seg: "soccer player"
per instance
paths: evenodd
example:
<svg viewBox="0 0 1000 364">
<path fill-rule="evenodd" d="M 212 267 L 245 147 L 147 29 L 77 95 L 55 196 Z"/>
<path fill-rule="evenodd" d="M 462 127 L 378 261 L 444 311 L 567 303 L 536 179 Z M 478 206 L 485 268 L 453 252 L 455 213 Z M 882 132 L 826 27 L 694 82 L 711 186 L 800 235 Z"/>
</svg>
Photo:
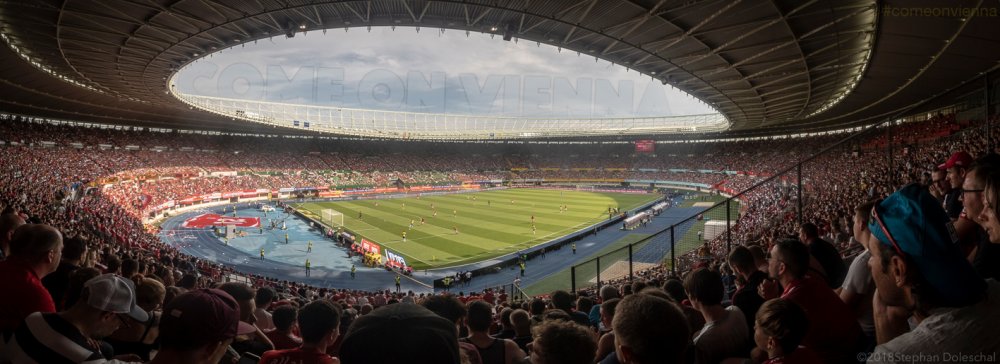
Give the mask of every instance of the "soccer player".
<svg viewBox="0 0 1000 364">
<path fill-rule="evenodd" d="M 307 258 L 305 262 L 305 273 L 308 278 L 310 276 L 310 272 L 311 264 L 309 259 Z"/>
<path fill-rule="evenodd" d="M 356 268 L 354 264 L 352 263 L 350 272 L 351 278 L 351 279 L 355 279 L 356 275 Z"/>
<path fill-rule="evenodd" d="M 406 242 L 406 237 L 407 233 L 405 231 L 401 233 L 402 237 L 402 241 L 405 242 Z"/>
<path fill-rule="evenodd" d="M 459 232 L 457 226 L 453 226 L 454 235 L 455 233 L 456 235 L 460 233 Z"/>
<path fill-rule="evenodd" d="M 533 235 L 536 234 L 536 225 L 534 224 L 532 224 L 532 231 Z"/>
<path fill-rule="evenodd" d="M 414 220 L 412 219 L 411 218 L 408 229 L 412 229 L 414 225 Z"/>
<path fill-rule="evenodd" d="M 457 217 L 457 210 L 453 210 L 453 217 Z"/>
<path fill-rule="evenodd" d="M 264 248 L 261 248 L 260 251 L 260 260 L 264 261 L 265 253 Z"/>
</svg>

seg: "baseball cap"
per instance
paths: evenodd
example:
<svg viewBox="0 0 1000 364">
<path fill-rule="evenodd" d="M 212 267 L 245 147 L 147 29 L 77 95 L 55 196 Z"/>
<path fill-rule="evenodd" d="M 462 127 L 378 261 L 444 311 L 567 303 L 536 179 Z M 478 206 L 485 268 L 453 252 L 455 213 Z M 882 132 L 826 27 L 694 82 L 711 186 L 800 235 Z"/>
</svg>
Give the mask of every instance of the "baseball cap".
<svg viewBox="0 0 1000 364">
<path fill-rule="evenodd" d="M 233 297 L 224 291 L 217 289 L 199 289 L 187 292 L 176 297 L 165 306 L 160 325 L 160 336 L 165 342 L 189 348 L 196 348 L 208 344 L 255 332 L 256 328 L 252 325 L 240 321 L 239 305 Z"/>
<path fill-rule="evenodd" d="M 457 364 L 461 362 L 455 324 L 439 316 L 422 306 L 413 304 L 391 304 L 374 310 L 370 313 L 356 319 L 351 325 L 344 337 L 339 357 L 344 364 L 362 363 L 367 364 L 391 364 L 403 362 L 414 364 Z M 386 343 L 391 343 L 391 350 L 386 350 Z"/>
<path fill-rule="evenodd" d="M 953 225 L 939 202 L 924 188 L 917 184 L 909 184 L 873 206 L 872 217 L 867 224 L 870 232 L 883 244 L 912 259 L 917 269 L 948 306 L 954 307 L 964 306 L 978 301 L 987 287 L 985 282 L 975 271 L 959 249 Z"/>
<path fill-rule="evenodd" d="M 942 169 L 942 170 L 957 166 L 960 167 L 969 167 L 974 161 L 971 155 L 964 151 L 960 151 L 954 153 L 945 163 L 938 166 L 938 169 Z"/>
<path fill-rule="evenodd" d="M 140 322 L 146 322 L 150 316 L 141 308 L 137 306 L 136 301 L 135 287 L 132 281 L 110 273 L 92 278 L 85 283 L 85 287 L 89 289 L 89 296 L 87 300 L 87 304 L 92 307 L 100 310 L 120 314 L 126 314 L 130 317 Z"/>
</svg>

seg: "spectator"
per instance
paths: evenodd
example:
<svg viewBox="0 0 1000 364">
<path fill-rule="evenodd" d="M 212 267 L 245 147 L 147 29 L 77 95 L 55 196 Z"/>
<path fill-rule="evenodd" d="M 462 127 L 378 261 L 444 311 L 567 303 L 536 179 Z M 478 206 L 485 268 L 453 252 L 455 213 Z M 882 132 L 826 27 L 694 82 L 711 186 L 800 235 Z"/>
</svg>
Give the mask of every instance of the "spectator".
<svg viewBox="0 0 1000 364">
<path fill-rule="evenodd" d="M 610 329 L 599 337 L 595 358 L 602 363 L 615 363 L 619 362 L 615 353 L 615 340 L 614 331 L 611 329 L 616 307 L 621 300 L 617 298 L 612 298 L 602 304 L 600 308 L 601 320 L 601 325 Z"/>
<path fill-rule="evenodd" d="M 614 298 L 618 298 L 618 290 L 612 285 L 603 285 L 599 291 L 600 303 L 597 303 L 593 306 L 588 314 L 591 326 L 596 327 L 600 333 L 610 329 L 610 326 L 602 326 L 601 321 L 601 314 L 600 307 L 602 303 Z"/>
<path fill-rule="evenodd" d="M 553 321 L 546 321 L 532 329 L 535 333 L 535 339 L 531 346 L 531 364 L 590 364 L 594 362 L 596 349 L 596 344 L 592 332 L 586 327 L 573 322 Z"/>
<path fill-rule="evenodd" d="M 694 336 L 694 345 L 699 363 L 716 363 L 730 357 L 743 357 L 748 347 L 749 339 L 745 317 L 737 306 L 731 306 L 724 308 L 721 304 L 724 293 L 722 279 L 718 272 L 704 268 L 690 272 L 684 282 L 685 288 L 694 308 L 700 311 L 706 322 L 702 329 Z"/>
<path fill-rule="evenodd" d="M 254 315 L 255 307 L 254 301 L 255 293 L 251 287 L 243 283 L 233 282 L 221 284 L 218 288 L 227 293 L 236 300 L 240 308 L 240 321 L 252 325 L 256 328 Z M 240 354 L 249 352 L 259 357 L 264 351 L 273 350 L 274 347 L 269 338 L 258 327 L 256 331 L 253 335 L 246 336 L 242 335 L 237 336 L 231 346 Z"/>
<path fill-rule="evenodd" d="M 78 301 L 86 282 L 95 277 L 101 275 L 101 272 L 95 268 L 84 267 L 74 271 L 70 277 L 66 295 L 65 298 L 65 307 L 71 307 Z"/>
<path fill-rule="evenodd" d="M 1000 284 L 992 280 L 987 283 L 977 275 L 971 265 L 955 246 L 952 233 L 948 227 L 950 218 L 930 194 L 915 185 L 908 185 L 877 204 L 873 209 L 868 227 L 873 235 L 870 266 L 877 290 L 874 304 L 876 324 L 879 344 L 868 363 L 882 363 L 893 362 L 901 355 L 938 355 L 960 353 L 978 353 L 987 354 L 1000 352 L 1000 336 L 993 334 L 1000 323 Z M 911 313 L 918 325 L 908 333 L 906 319 Z M 988 190 L 987 201 L 992 197 Z"/>
<path fill-rule="evenodd" d="M 748 248 L 750 252 L 753 257 L 757 269 L 767 274 L 768 261 L 766 257 L 766 254 L 761 246 L 753 245 Z"/>
<path fill-rule="evenodd" d="M 612 324 L 615 335 L 615 345 L 618 359 L 625 364 L 665 364 L 682 363 L 686 355 L 688 344 L 691 337 L 685 317 L 677 305 L 665 299 L 647 294 L 632 294 L 625 297 L 617 306 Z"/>
<path fill-rule="evenodd" d="M 809 364 L 821 362 L 819 358 L 811 349 L 799 346 L 808 332 L 809 324 L 808 318 L 804 311 L 796 303 L 778 298 L 765 302 L 756 315 L 754 341 L 758 350 L 765 353 L 767 359 L 761 364 Z"/>
<path fill-rule="evenodd" d="M 345 364 L 461 364 L 457 337 L 454 323 L 419 305 L 407 304 L 394 304 L 381 307 L 357 319 L 345 334 L 341 350 L 340 360 Z M 387 342 L 392 344 L 391 350 L 386 350 Z"/>
<path fill-rule="evenodd" d="M 511 314 L 510 319 L 515 331 L 515 336 L 512 340 L 525 352 L 529 352 L 527 344 L 533 341 L 533 337 L 531 333 L 531 322 L 527 311 L 520 309 L 515 309 Z"/>
<path fill-rule="evenodd" d="M 40 280 L 55 271 L 60 262 L 62 247 L 62 236 L 59 231 L 49 225 L 34 224 L 21 226 L 14 232 L 10 245 L 10 254 L 7 259 L 0 263 L 0 276 L 5 278 L 0 280 L 0 290 L 8 299 L 0 300 L 0 331 L 6 340 L 28 315 L 37 312 L 46 313 L 57 312 L 51 296 Z"/>
<path fill-rule="evenodd" d="M 580 296 L 576 302 L 576 312 L 580 313 L 587 317 L 587 326 L 592 326 L 596 331 L 597 325 L 591 324 L 589 314 L 595 305 L 594 301 L 590 297 Z"/>
<path fill-rule="evenodd" d="M 746 282 L 743 287 L 737 290 L 733 296 L 732 303 L 742 311 L 747 319 L 748 332 L 753 331 L 754 321 L 757 311 L 764 301 L 758 293 L 758 288 L 761 282 L 767 280 L 767 274 L 757 269 L 752 253 L 746 246 L 736 246 L 731 251 L 728 258 L 730 264 L 737 276 Z"/>
<path fill-rule="evenodd" d="M 949 187 L 944 196 L 944 206 L 949 218 L 953 221 L 958 219 L 963 209 L 962 202 L 960 198 L 962 194 L 961 188 L 968 169 L 974 161 L 971 155 L 964 151 L 957 151 L 946 162 L 938 166 L 938 169 L 946 171 L 945 182 Z"/>
<path fill-rule="evenodd" d="M 811 223 L 806 223 L 801 225 L 799 232 L 799 238 L 809 249 L 810 257 L 810 270 L 823 278 L 831 289 L 840 287 L 846 275 L 846 269 L 837 248 L 827 241 L 820 238 L 817 226 Z"/>
<path fill-rule="evenodd" d="M 298 324 L 302 337 L 301 347 L 268 351 L 261 357 L 260 364 L 275 364 L 290 363 L 313 364 L 340 364 L 339 360 L 326 354 L 328 346 L 332 345 L 338 339 L 341 314 L 341 309 L 328 300 L 320 299 L 305 305 L 298 313 Z M 286 311 L 290 312 L 294 316 L 294 308 L 283 306 L 275 310 L 274 318 L 276 326 L 280 325 L 276 331 L 282 330 L 282 326 L 293 326 L 284 322 L 289 315 Z"/>
<path fill-rule="evenodd" d="M 217 289 L 199 289 L 180 294 L 164 307 L 164 313 L 160 326 L 160 349 L 150 364 L 190 363 L 195 364 L 213 364 L 220 363 L 225 355 L 230 344 L 237 335 L 253 334 L 257 329 L 253 326 L 240 321 L 239 304 L 227 293 Z"/>
<path fill-rule="evenodd" d="M 495 335 L 497 338 L 506 339 L 513 339 L 516 334 L 513 325 L 510 320 L 510 315 L 512 312 L 514 310 L 508 307 L 504 307 L 500 312 L 499 317 L 501 328 L 500 332 Z"/>
<path fill-rule="evenodd" d="M 875 288 L 870 269 L 868 267 L 868 261 L 871 255 L 869 248 L 870 233 L 866 227 L 871 215 L 870 211 L 877 201 L 873 200 L 860 205 L 855 209 L 853 219 L 853 236 L 865 250 L 856 256 L 851 264 L 843 284 L 839 291 L 839 298 L 851 309 L 861 328 L 864 336 L 864 348 L 866 352 L 874 348 L 875 340 L 875 332 L 874 319 L 872 315 L 872 305 Z"/>
<path fill-rule="evenodd" d="M 149 317 L 146 311 L 136 305 L 135 291 L 132 281 L 109 274 L 92 278 L 87 282 L 80 300 L 66 311 L 55 313 L 47 313 L 37 312 L 29 315 L 17 330 L 7 348 L 11 361 L 16 364 L 21 363 L 63 362 L 70 363 L 109 363 L 100 346 L 95 344 L 94 340 L 100 340 L 110 335 L 124 325 L 127 326 L 131 320 L 145 322 Z M 127 354 L 116 358 L 109 362 L 132 361 L 141 361 L 135 354 Z"/>
<path fill-rule="evenodd" d="M 297 308 L 291 305 L 282 305 L 274 310 L 273 321 L 275 329 L 266 333 L 267 336 L 275 346 L 275 350 L 283 350 L 296 348 L 302 345 L 302 339 L 296 336 L 293 331 L 297 317 Z"/>
<path fill-rule="evenodd" d="M 1000 155 L 991 153 L 973 163 L 966 175 L 962 185 L 962 199 L 964 210 L 959 219 L 955 221 L 955 228 L 959 238 L 964 243 L 962 247 L 967 247 L 967 254 L 971 255 L 971 260 L 976 271 L 985 279 L 991 278 L 1000 280 L 1000 246 L 991 244 L 989 237 L 978 219 L 984 210 L 984 192 L 987 182 L 987 178 L 990 174 L 1000 170 Z"/>
<path fill-rule="evenodd" d="M 589 319 L 587 315 L 581 312 L 573 310 L 573 297 L 569 292 L 558 290 L 551 293 L 551 299 L 553 307 L 563 311 L 569 315 L 574 322 L 585 326 L 589 325 Z"/>
<path fill-rule="evenodd" d="M 439 316 L 444 318 L 451 322 L 455 325 L 456 338 L 465 324 L 468 313 L 467 307 L 455 297 L 450 295 L 436 295 L 428 297 L 421 302 L 421 305 Z M 458 344 L 463 355 L 473 364 L 481 364 L 482 360 L 476 346 L 470 343 L 460 340 Z"/>
<path fill-rule="evenodd" d="M 256 320 L 256 325 L 265 332 L 268 332 L 275 329 L 276 325 L 272 322 L 272 315 L 267 311 L 274 299 L 276 295 L 276 293 L 274 289 L 270 287 L 263 287 L 256 290 L 255 301 L 256 308 L 254 312 L 254 316 Z"/>
<path fill-rule="evenodd" d="M 53 300 L 56 305 L 57 310 L 65 309 L 65 296 L 69 283 L 69 278 L 72 273 L 80 267 L 83 256 L 87 253 L 87 242 L 79 237 L 74 237 L 63 240 L 64 245 L 60 262 L 56 270 L 42 279 L 42 282 L 51 295 Z"/>
<path fill-rule="evenodd" d="M 806 275 L 810 259 L 808 248 L 801 242 L 791 239 L 778 241 L 771 250 L 769 262 L 769 276 L 779 282 L 784 289 L 781 298 L 789 300 L 801 306 L 809 318 L 810 328 L 804 341 L 805 345 L 816 351 L 825 363 L 844 363 L 855 359 L 859 348 L 860 328 L 854 316 L 846 305 L 824 282 Z M 761 296 L 767 299 L 778 297 L 775 283 L 765 282 L 760 285 Z"/>
<path fill-rule="evenodd" d="M 7 212 L 0 215 L 0 261 L 4 260 L 10 255 L 9 246 L 15 230 L 20 226 L 25 224 L 25 222 L 20 216 L 13 212 Z"/>
<path fill-rule="evenodd" d="M 160 312 L 165 296 L 165 286 L 155 279 L 143 278 L 136 287 L 136 304 L 149 314 L 150 319 L 143 322 L 134 322 L 117 330 L 105 340 L 113 347 L 116 354 L 134 354 L 140 357 L 144 362 L 150 360 L 150 353 L 158 347 L 159 325 L 162 312 Z"/>
<path fill-rule="evenodd" d="M 493 323 L 492 305 L 483 301 L 473 301 L 468 304 L 468 318 L 467 325 L 471 334 L 461 341 L 475 345 L 483 364 L 510 364 L 520 362 L 527 355 L 512 340 L 494 338 L 489 335 L 489 331 Z"/>
<path fill-rule="evenodd" d="M 530 303 L 529 310 L 530 308 L 532 326 L 538 325 L 543 321 L 542 316 L 546 309 L 546 305 L 545 301 L 539 298 L 533 298 Z"/>
</svg>

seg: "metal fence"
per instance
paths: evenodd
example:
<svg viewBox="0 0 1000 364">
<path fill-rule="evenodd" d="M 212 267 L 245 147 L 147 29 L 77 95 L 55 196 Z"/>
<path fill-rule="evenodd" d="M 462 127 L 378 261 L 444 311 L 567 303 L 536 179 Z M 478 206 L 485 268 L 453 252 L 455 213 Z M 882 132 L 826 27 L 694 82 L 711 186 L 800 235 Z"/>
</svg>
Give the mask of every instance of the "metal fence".
<svg viewBox="0 0 1000 364">
<path fill-rule="evenodd" d="M 843 209 L 883 193 L 888 193 L 905 184 L 920 178 L 913 173 L 918 159 L 913 156 L 921 145 L 938 142 L 957 148 L 980 148 L 991 151 L 995 145 L 996 118 L 990 123 L 988 118 L 963 122 L 967 128 L 951 135 L 935 137 L 914 133 L 912 129 L 902 135 L 897 134 L 900 129 L 913 126 L 893 118 L 853 134 L 804 139 L 819 144 L 812 155 L 784 155 L 791 160 L 789 167 L 772 174 L 726 176 L 726 181 L 715 189 L 725 198 L 650 236 L 621 248 L 572 266 L 570 288 L 574 291 L 630 281 L 642 272 L 657 268 L 676 277 L 696 265 L 718 257 L 725 257 L 736 244 L 755 243 L 775 234 L 795 234 L 802 223 L 833 216 L 839 217 L 830 224 L 848 224 L 853 212 Z M 779 152 L 748 151 L 747 158 L 783 158 Z M 682 206 L 703 206 L 711 196 L 680 200 Z M 832 199 L 848 202 L 840 207 L 824 202 Z M 971 147 L 972 140 L 985 141 L 986 145 Z M 816 184 L 823 178 L 823 188 Z"/>
</svg>

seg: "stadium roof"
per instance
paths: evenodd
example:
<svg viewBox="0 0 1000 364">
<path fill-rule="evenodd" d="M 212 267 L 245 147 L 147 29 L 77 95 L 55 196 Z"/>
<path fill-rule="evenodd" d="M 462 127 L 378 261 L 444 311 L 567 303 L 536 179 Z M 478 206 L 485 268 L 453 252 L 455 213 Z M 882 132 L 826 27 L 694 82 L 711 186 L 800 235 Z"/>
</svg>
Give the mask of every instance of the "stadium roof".
<svg viewBox="0 0 1000 364">
<path fill-rule="evenodd" d="M 998 67 L 1000 51 L 998 4 L 981 0 L 941 1 L 807 0 L 566 0 L 562 1 L 496 0 L 470 1 L 444 0 L 308 1 L 212 0 L 121 0 L 113 2 L 90 0 L 5 1 L 0 6 L 0 32 L 8 46 L 0 51 L 0 111 L 73 120 L 157 127 L 257 132 L 273 131 L 272 127 L 246 122 L 192 108 L 168 93 L 168 79 L 183 65 L 221 49 L 264 38 L 320 29 L 377 26 L 421 26 L 489 32 L 555 45 L 625 65 L 675 86 L 716 107 L 732 124 L 731 134 L 838 128 L 879 121 L 946 91 L 972 82 Z"/>
</svg>

